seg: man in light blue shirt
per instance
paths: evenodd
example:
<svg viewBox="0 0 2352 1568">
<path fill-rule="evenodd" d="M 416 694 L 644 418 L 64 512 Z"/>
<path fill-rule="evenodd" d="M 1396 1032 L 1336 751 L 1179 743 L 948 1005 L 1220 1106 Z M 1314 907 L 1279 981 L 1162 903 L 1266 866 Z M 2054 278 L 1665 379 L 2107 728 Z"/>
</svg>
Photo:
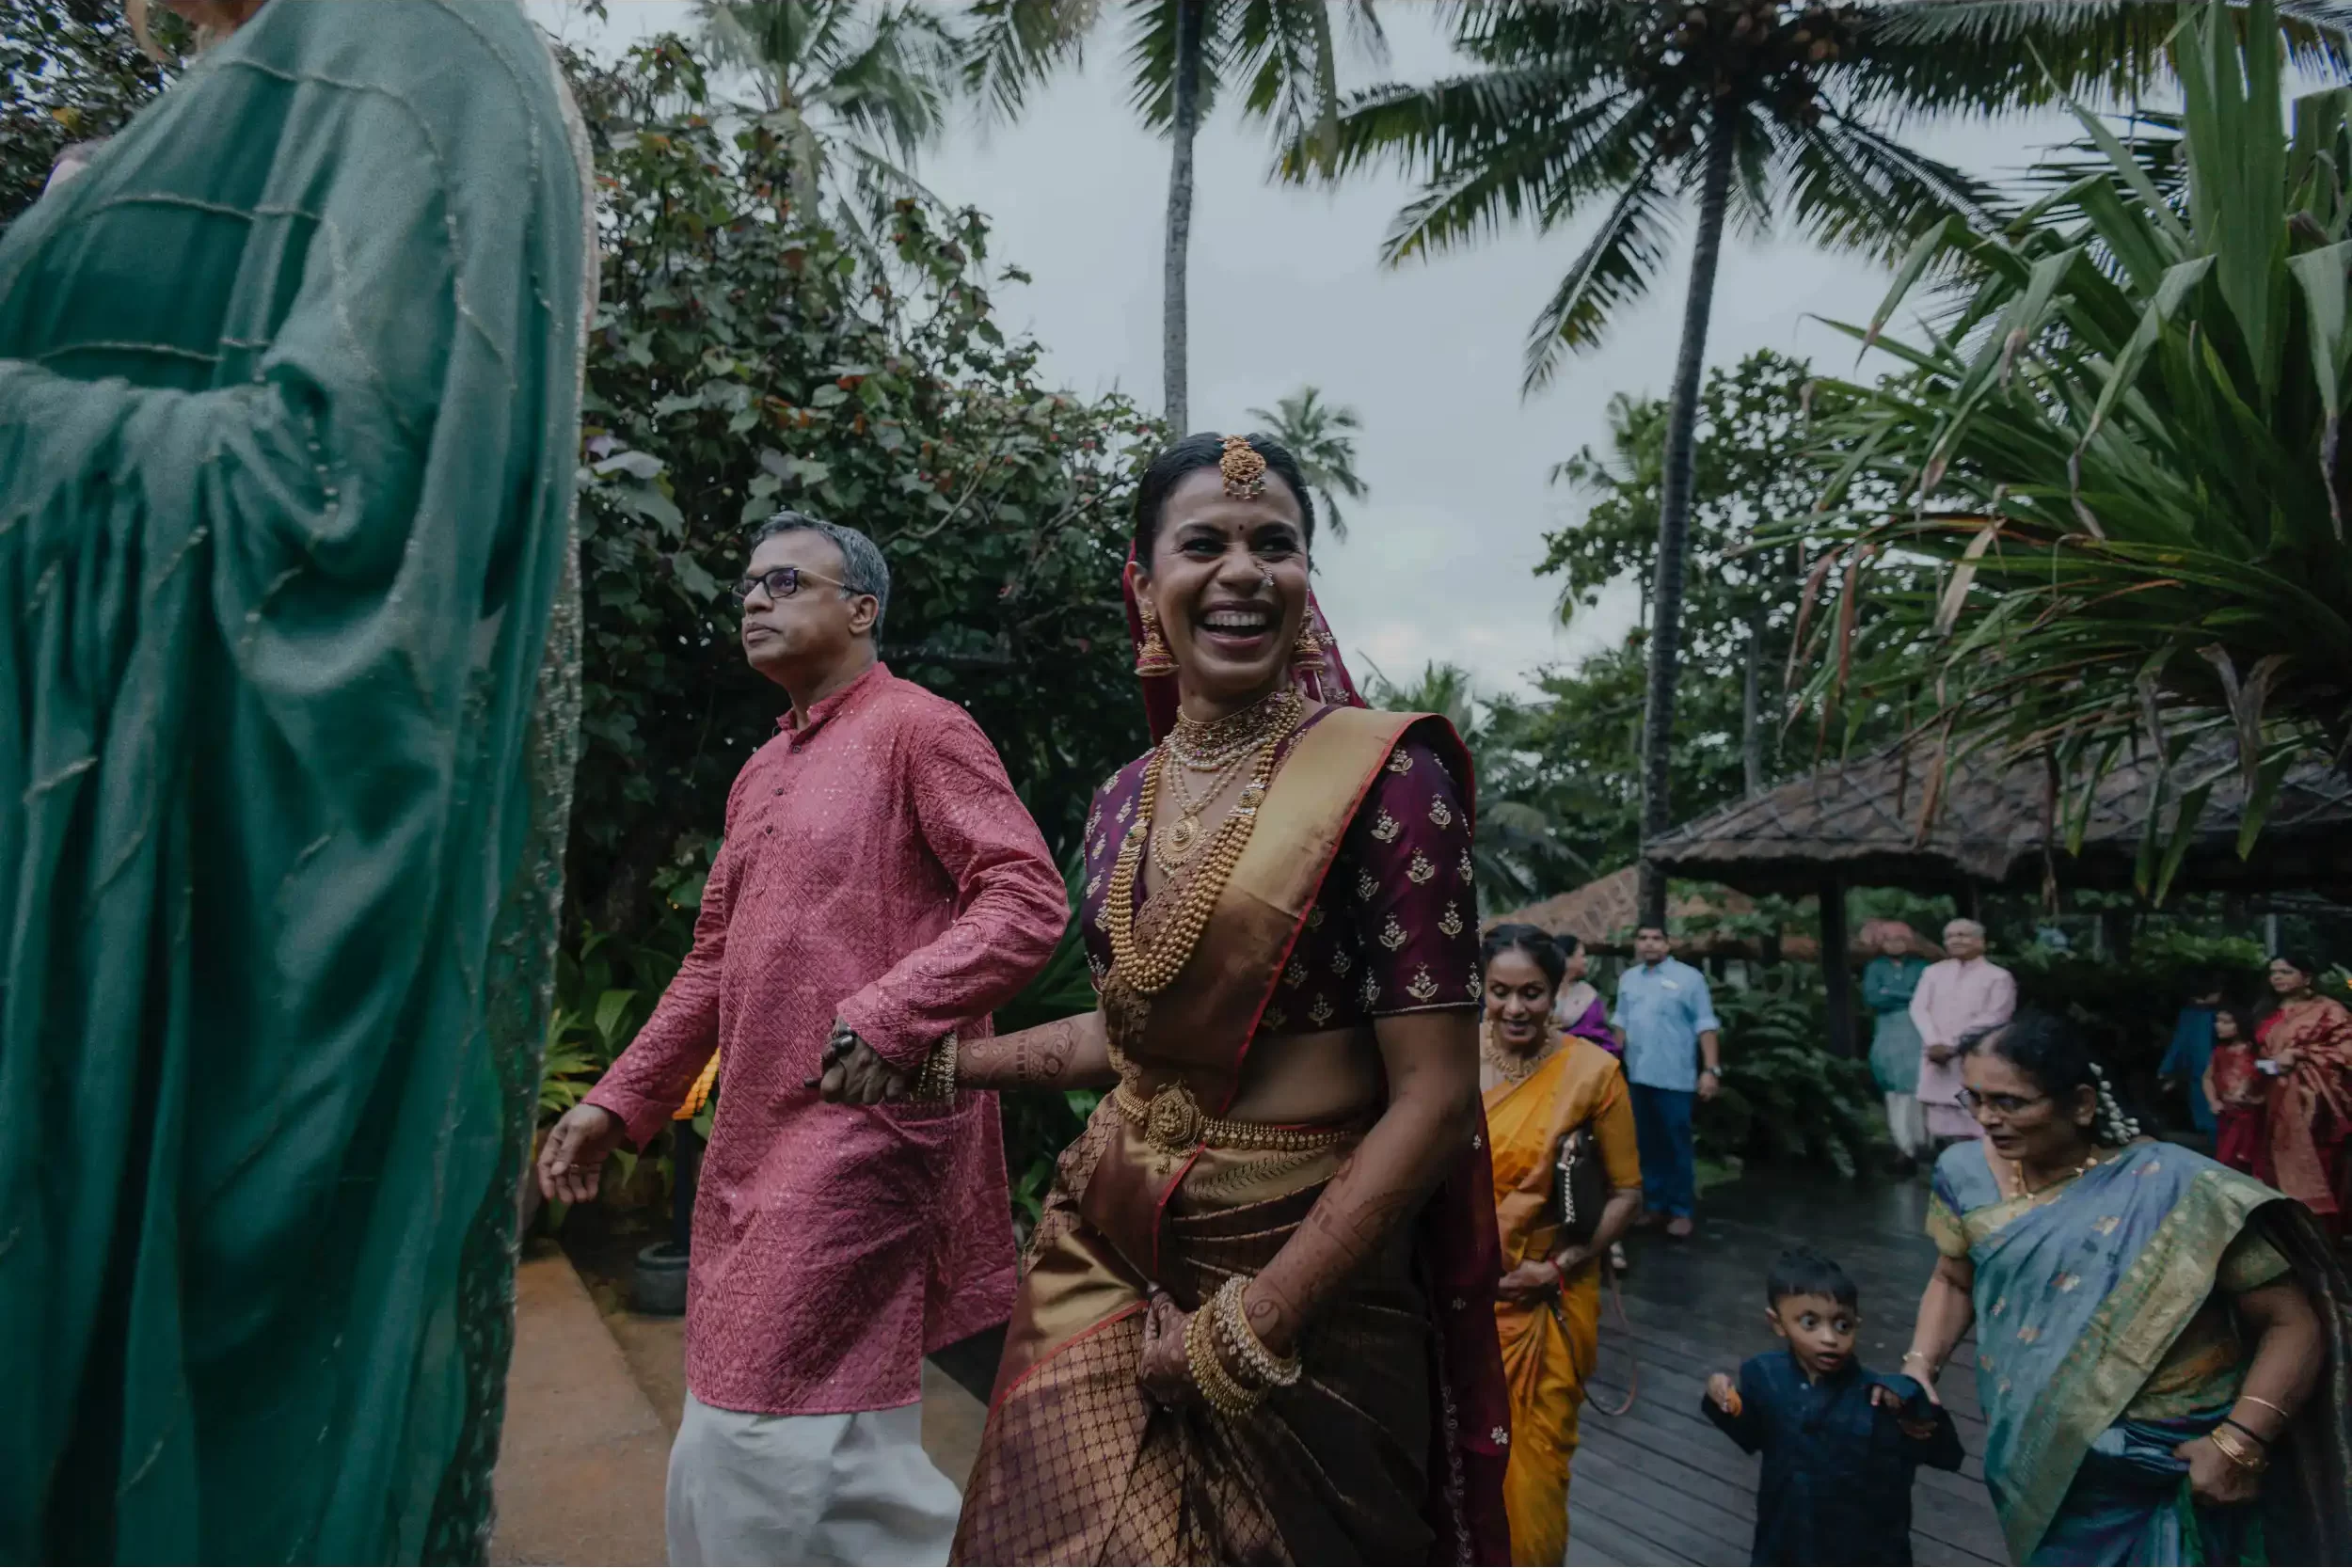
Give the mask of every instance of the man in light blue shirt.
<svg viewBox="0 0 2352 1568">
<path fill-rule="evenodd" d="M 1646 926 L 1636 930 L 1635 950 L 1640 963 L 1621 976 L 1611 1024 L 1623 1045 L 1623 1059 L 1634 1113 L 1647 1223 L 1665 1215 L 1667 1235 L 1680 1241 L 1692 1234 L 1695 1181 L 1692 1121 L 1694 1100 L 1712 1099 L 1720 1084 L 1720 1027 L 1703 974 L 1671 957 L 1667 933 L 1661 927 Z"/>
</svg>

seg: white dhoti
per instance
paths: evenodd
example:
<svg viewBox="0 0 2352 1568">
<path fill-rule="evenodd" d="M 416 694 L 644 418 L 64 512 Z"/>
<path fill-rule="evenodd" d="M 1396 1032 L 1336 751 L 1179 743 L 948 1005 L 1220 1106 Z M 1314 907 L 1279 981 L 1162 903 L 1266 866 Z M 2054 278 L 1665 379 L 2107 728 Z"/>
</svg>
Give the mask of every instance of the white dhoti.
<svg viewBox="0 0 2352 1568">
<path fill-rule="evenodd" d="M 1890 1134 L 1899 1150 L 1906 1157 L 1916 1158 L 1926 1147 L 1927 1137 L 1923 1110 L 1915 1095 L 1889 1092 L 1884 1095 L 1885 1114 Z"/>
<path fill-rule="evenodd" d="M 787 1416 L 730 1412 L 706 1405 L 689 1394 L 671 1456 L 665 1495 L 668 1557 L 673 1565 L 809 1564 L 946 1564 L 961 1506 L 959 1490 L 930 1461 L 920 1444 L 921 1405 L 850 1414 Z"/>
</svg>

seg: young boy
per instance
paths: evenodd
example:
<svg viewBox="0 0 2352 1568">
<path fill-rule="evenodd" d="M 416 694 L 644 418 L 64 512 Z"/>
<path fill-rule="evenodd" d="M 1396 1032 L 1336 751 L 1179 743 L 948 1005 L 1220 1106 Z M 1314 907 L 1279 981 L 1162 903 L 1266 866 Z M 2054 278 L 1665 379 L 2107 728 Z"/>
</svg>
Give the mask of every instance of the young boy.
<svg viewBox="0 0 2352 1568">
<path fill-rule="evenodd" d="M 1911 1486 L 1918 1465 L 1957 1471 L 1963 1454 L 1950 1418 L 1909 1376 L 1880 1377 L 1855 1363 L 1852 1354 L 1860 1318 L 1857 1289 L 1837 1263 L 1802 1246 L 1783 1254 L 1767 1278 L 1768 1321 L 1788 1350 L 1749 1358 L 1736 1378 L 1719 1372 L 1709 1379 L 1701 1410 L 1747 1452 L 1763 1451 L 1752 1561 L 1756 1564 L 1911 1564 Z"/>
</svg>

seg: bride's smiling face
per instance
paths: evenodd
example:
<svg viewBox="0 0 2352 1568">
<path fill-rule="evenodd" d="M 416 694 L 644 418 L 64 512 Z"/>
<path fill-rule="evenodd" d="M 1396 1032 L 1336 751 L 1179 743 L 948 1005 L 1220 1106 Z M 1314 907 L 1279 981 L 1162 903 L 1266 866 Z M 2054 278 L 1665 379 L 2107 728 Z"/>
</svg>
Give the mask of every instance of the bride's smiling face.
<svg viewBox="0 0 2352 1568">
<path fill-rule="evenodd" d="M 1161 513 L 1147 569 L 1137 566 L 1137 592 L 1154 610 L 1184 693 L 1220 705 L 1247 701 L 1272 689 L 1285 677 L 1307 610 L 1309 594 L 1307 530 L 1297 499 L 1280 477 L 1268 473 L 1261 495 L 1247 499 L 1227 495 L 1219 469 L 1213 466 L 1189 472 L 1170 489 Z"/>
</svg>

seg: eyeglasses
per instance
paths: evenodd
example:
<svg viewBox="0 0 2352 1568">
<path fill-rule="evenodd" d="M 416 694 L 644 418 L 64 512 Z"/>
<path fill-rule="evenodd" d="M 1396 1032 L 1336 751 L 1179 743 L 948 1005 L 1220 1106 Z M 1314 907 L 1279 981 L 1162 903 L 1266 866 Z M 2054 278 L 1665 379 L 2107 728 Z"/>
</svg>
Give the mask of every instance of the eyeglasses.
<svg viewBox="0 0 2352 1568">
<path fill-rule="evenodd" d="M 2013 1119 L 2019 1113 L 2036 1104 L 2047 1101 L 2053 1097 L 2046 1094 L 2027 1097 L 2006 1094 L 1984 1094 L 1963 1087 L 1957 1094 L 1958 1102 L 1964 1110 L 1980 1117 L 1988 1115 L 2003 1121 Z"/>
<path fill-rule="evenodd" d="M 739 604 L 746 602 L 755 588 L 764 589 L 772 603 L 796 596 L 803 581 L 811 581 L 846 589 L 847 583 L 798 566 L 784 566 L 740 579 L 732 586 L 732 595 Z"/>
</svg>

